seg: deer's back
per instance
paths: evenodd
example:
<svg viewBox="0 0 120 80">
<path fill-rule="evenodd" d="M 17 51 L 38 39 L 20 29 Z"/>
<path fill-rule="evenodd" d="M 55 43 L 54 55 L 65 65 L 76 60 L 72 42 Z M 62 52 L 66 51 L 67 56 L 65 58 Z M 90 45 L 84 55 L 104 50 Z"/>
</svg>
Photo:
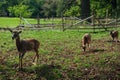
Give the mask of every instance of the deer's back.
<svg viewBox="0 0 120 80">
<path fill-rule="evenodd" d="M 38 50 L 39 46 L 39 44 L 40 44 L 38 40 L 34 39 L 30 39 L 28 40 L 21 40 L 20 42 L 20 46 L 21 46 L 19 50 L 22 51 L 24 50 L 25 51 Z"/>
<path fill-rule="evenodd" d="M 112 38 L 118 37 L 118 31 L 111 31 L 110 34 Z"/>
<path fill-rule="evenodd" d="M 92 42 L 91 41 L 91 35 L 89 34 L 85 34 L 83 37 L 83 42 L 84 44 Z"/>
</svg>

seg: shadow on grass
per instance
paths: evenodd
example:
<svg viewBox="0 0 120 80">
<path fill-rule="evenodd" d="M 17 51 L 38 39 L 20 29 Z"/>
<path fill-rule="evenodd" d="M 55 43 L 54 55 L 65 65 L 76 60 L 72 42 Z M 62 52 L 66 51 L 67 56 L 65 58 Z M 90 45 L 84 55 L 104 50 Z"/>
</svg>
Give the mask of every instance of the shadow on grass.
<svg viewBox="0 0 120 80">
<path fill-rule="evenodd" d="M 46 65 L 46 64 L 41 66 L 31 67 L 24 68 L 21 70 L 18 69 L 20 68 L 13 69 L 12 67 L 8 68 L 9 67 L 5 68 L 0 68 L 0 80 L 3 79 L 1 80 L 6 80 L 16 78 L 14 79 L 28 80 L 26 79 L 33 80 L 57 80 L 61 78 L 62 78 L 62 73 L 60 72 L 61 66 L 57 65 Z"/>
<path fill-rule="evenodd" d="M 43 79 L 48 80 L 59 80 L 57 79 L 61 78 L 62 75 L 60 71 L 61 67 L 62 66 L 56 65 L 43 65 L 39 67 L 37 67 L 35 68 L 36 76 L 37 76 L 37 80 L 39 80 L 43 78 Z"/>
<path fill-rule="evenodd" d="M 117 43 L 115 42 L 120 43 L 120 40 L 117 41 L 113 40 L 108 40 L 105 42 L 112 42 L 110 43 L 114 42 Z"/>
<path fill-rule="evenodd" d="M 106 50 L 104 49 L 92 49 L 89 51 L 87 52 L 94 52 L 92 53 L 99 52 L 104 52 Z"/>
<path fill-rule="evenodd" d="M 56 65 L 47 65 L 45 64 L 41 66 L 37 66 L 33 68 L 24 68 L 18 72 L 21 74 L 27 74 L 25 73 L 30 74 L 34 74 L 36 77 L 33 79 L 38 80 L 57 80 L 63 77 L 62 76 L 62 75 L 60 71 L 61 67 L 62 66 Z M 31 77 L 31 79 L 32 79 L 32 78 Z"/>
<path fill-rule="evenodd" d="M 94 53 L 92 54 L 102 53 L 107 50 L 103 49 L 91 49 L 89 50 L 81 53 L 84 54 L 89 54 Z"/>
</svg>

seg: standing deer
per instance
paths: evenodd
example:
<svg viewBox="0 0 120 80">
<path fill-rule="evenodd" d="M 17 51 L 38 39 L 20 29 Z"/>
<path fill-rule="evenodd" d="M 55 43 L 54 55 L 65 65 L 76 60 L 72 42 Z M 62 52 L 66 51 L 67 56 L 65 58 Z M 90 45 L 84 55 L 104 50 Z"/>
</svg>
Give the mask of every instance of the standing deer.
<svg viewBox="0 0 120 80">
<path fill-rule="evenodd" d="M 114 42 L 115 38 L 117 43 L 118 39 L 119 33 L 117 30 L 114 30 L 110 31 L 110 34 Z"/>
<path fill-rule="evenodd" d="M 82 47 L 85 52 L 86 50 L 86 46 L 88 45 L 90 48 L 91 39 L 91 35 L 88 33 L 87 33 L 83 35 L 82 40 Z"/>
<path fill-rule="evenodd" d="M 16 41 L 16 46 L 19 53 L 19 68 L 22 69 L 22 60 L 24 56 L 27 51 L 34 51 L 36 54 L 33 59 L 33 63 L 37 57 L 37 61 L 38 63 L 39 56 L 38 51 L 39 53 L 38 49 L 40 44 L 38 40 L 34 39 L 24 40 L 20 40 L 20 36 L 18 35 L 23 31 L 14 31 L 10 29 L 9 30 L 12 34 L 12 39 L 15 39 Z"/>
</svg>

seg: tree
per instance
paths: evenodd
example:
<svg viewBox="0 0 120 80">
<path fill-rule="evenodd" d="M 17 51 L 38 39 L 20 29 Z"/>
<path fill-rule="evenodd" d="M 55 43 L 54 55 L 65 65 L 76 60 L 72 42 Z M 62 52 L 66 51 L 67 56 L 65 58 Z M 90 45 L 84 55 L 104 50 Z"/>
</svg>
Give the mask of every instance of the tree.
<svg viewBox="0 0 120 80">
<path fill-rule="evenodd" d="M 67 9 L 66 7 L 66 10 L 64 14 L 66 16 L 75 16 L 79 17 L 80 15 L 81 8 L 80 7 L 80 1 L 78 0 L 69 0 L 72 1 L 66 4 L 68 7 Z"/>
<path fill-rule="evenodd" d="M 115 0 L 111 0 L 111 2 L 113 9 L 116 9 L 117 5 L 117 1 Z"/>
<path fill-rule="evenodd" d="M 79 17 L 80 16 L 80 12 L 79 14 L 80 10 L 79 6 L 72 6 L 70 9 L 65 11 L 64 15 L 67 16 L 75 16 Z"/>
<path fill-rule="evenodd" d="M 20 5 L 22 4 L 14 6 L 13 7 L 9 7 L 8 10 L 11 14 L 10 13 L 11 16 L 20 17 L 30 17 L 32 13 L 31 13 L 29 9 L 28 11 L 28 6 L 26 5 Z"/>
<path fill-rule="evenodd" d="M 8 8 L 11 7 L 16 6 L 14 5 L 18 5 L 24 0 L 0 0 L 0 12 L 4 13 L 5 16 L 9 16 L 9 13 Z"/>
<path fill-rule="evenodd" d="M 65 11 L 65 7 L 64 0 L 58 0 L 57 9 L 56 8 L 56 13 L 58 17 L 61 17 L 61 14 L 62 16 Z"/>
<path fill-rule="evenodd" d="M 61 16 L 61 14 L 65 16 L 78 16 L 80 12 L 79 11 L 80 9 L 79 4 L 80 6 L 80 1 L 78 0 L 59 0 L 58 4 L 57 5 L 57 16 Z"/>
<path fill-rule="evenodd" d="M 56 10 L 57 2 L 59 1 L 53 0 L 45 0 L 45 2 L 42 7 L 42 10 L 44 11 L 42 11 L 45 17 L 49 17 L 56 16 Z"/>
<path fill-rule="evenodd" d="M 7 9 L 8 4 L 6 0 L 1 0 L 0 3 L 0 15 L 3 16 L 8 16 L 9 15 Z"/>
<path fill-rule="evenodd" d="M 96 0 L 91 0 L 91 10 L 94 10 L 94 12 L 96 16 L 96 17 L 103 18 L 106 16 L 106 12 L 110 14 L 107 15 L 110 17 L 114 17 L 116 15 L 115 11 L 116 13 L 115 4 L 116 6 L 116 1 L 113 8 L 113 4 L 115 0 L 106 0 L 102 1 Z"/>
<path fill-rule="evenodd" d="M 40 15 L 42 17 L 43 16 L 41 12 L 44 11 L 42 9 L 43 3 L 44 5 L 44 0 L 25 0 L 24 3 L 30 6 L 29 9 L 30 7 L 33 12 L 32 16 L 36 17 L 37 17 L 37 23 L 39 27 L 40 21 Z M 37 15 L 38 16 L 36 16 L 36 15 Z"/>
<path fill-rule="evenodd" d="M 81 18 L 84 19 L 90 16 L 90 0 L 81 0 Z M 89 21 L 90 21 L 90 20 L 89 19 Z"/>
<path fill-rule="evenodd" d="M 82 20 L 83 19 L 90 16 L 93 10 L 96 16 L 97 17 L 104 18 L 106 15 L 106 11 L 108 11 L 108 16 L 113 17 L 117 16 L 116 15 L 116 13 L 115 13 L 116 11 L 119 18 L 120 14 L 119 16 L 120 10 L 120 0 L 0 0 L 0 15 L 3 16 L 18 16 L 18 13 L 16 12 L 14 12 L 15 10 L 15 6 L 16 7 L 21 4 L 22 5 L 26 5 L 21 7 L 27 7 L 26 9 L 27 11 L 32 13 L 31 16 L 27 16 L 30 17 L 34 17 L 38 16 L 38 21 L 39 19 L 39 17 L 53 17 L 51 16 L 57 17 L 61 17 L 61 13 L 64 16 L 79 16 L 77 17 L 81 16 Z M 14 9 L 14 11 L 13 11 L 13 7 Z M 10 9 L 11 7 L 11 11 Z M 20 9 L 19 7 L 18 9 Z M 17 12 L 17 8 L 16 10 Z M 26 15 L 28 15 L 27 13 Z M 14 14 L 15 13 L 17 14 Z"/>
</svg>

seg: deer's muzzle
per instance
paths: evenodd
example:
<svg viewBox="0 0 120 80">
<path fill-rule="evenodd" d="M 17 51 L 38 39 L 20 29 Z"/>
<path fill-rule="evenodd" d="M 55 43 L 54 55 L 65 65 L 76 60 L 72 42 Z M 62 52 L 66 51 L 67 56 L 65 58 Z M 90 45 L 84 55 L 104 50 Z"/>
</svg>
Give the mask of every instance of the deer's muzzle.
<svg viewBox="0 0 120 80">
<path fill-rule="evenodd" d="M 12 40 L 14 40 L 14 37 L 12 37 Z"/>
</svg>

